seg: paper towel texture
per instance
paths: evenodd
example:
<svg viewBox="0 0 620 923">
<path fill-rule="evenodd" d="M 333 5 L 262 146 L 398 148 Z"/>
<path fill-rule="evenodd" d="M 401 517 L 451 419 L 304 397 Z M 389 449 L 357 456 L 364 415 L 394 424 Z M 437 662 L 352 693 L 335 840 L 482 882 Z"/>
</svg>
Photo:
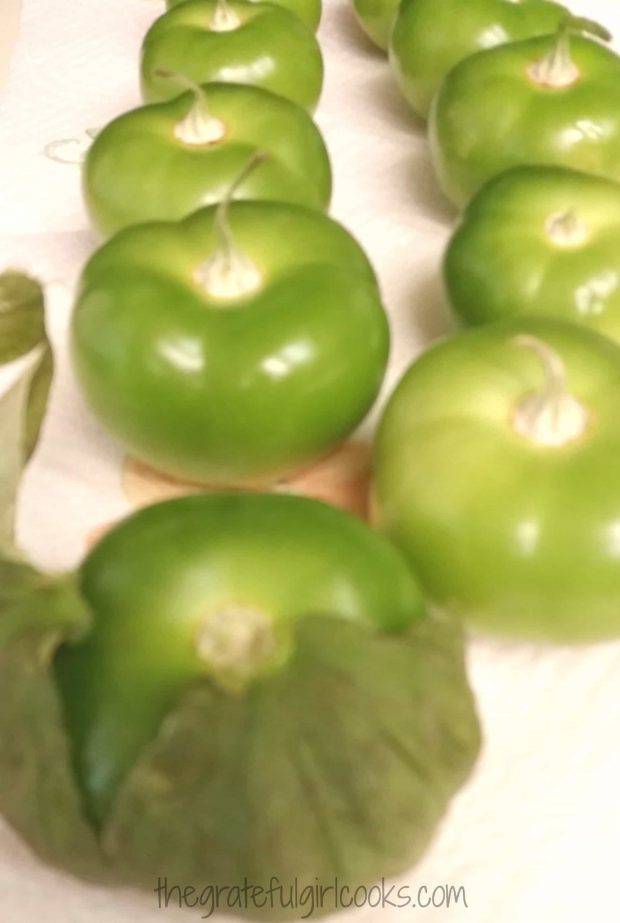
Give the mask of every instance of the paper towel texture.
<svg viewBox="0 0 620 923">
<path fill-rule="evenodd" d="M 469 658 L 486 737 L 485 750 L 473 780 L 457 798 L 426 859 L 405 879 L 414 886 L 463 885 L 468 906 L 362 910 L 358 919 L 420 923 L 618 923 L 620 916 L 617 864 L 620 860 L 620 643 L 579 651 L 547 650 L 472 641 Z M 81 204 L 79 167 L 49 159 L 43 152 L 49 144 L 65 139 L 55 153 L 70 162 L 87 142 L 86 132 L 138 103 L 138 48 L 149 25 L 164 9 L 157 0 L 24 0 L 20 34 L 0 112 L 0 267 L 20 266 L 48 283 L 49 323 L 60 367 L 42 445 L 28 474 L 20 505 L 19 533 L 23 544 L 42 565 L 61 568 L 79 560 L 89 531 L 121 515 L 128 507 L 121 486 L 122 451 L 89 415 L 77 393 L 66 353 L 66 328 L 76 277 L 96 243 Z M 414 124 L 393 83 L 387 63 L 358 30 L 346 0 L 327 0 L 320 34 L 326 62 L 326 87 L 317 117 L 330 149 L 336 178 L 332 214 L 347 225 L 366 248 L 377 269 L 392 320 L 394 346 L 385 393 L 422 346 L 449 328 L 437 266 L 454 217 L 434 184 L 424 132 Z M 140 923 L 200 919 L 200 913 L 158 910 L 155 896 L 118 893 L 85 886 L 39 864 L 11 832 L 0 827 L 0 923 Z M 620 32 L 620 10 L 614 0 L 584 0 L 574 8 Z M 0 31 L 9 28 L 4 5 Z"/>
</svg>

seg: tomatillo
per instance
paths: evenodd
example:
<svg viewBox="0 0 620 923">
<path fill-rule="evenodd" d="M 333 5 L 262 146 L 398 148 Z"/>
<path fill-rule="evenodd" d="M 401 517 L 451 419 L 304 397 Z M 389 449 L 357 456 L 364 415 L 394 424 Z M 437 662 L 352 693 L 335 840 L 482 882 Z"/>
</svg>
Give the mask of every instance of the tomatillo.
<svg viewBox="0 0 620 923">
<path fill-rule="evenodd" d="M 584 323 L 620 341 L 620 185 L 594 175 L 552 167 L 521 167 L 504 173 L 490 181 L 467 206 L 460 225 L 451 239 L 444 260 L 444 275 L 450 302 L 457 316 L 469 324 L 480 324 L 503 317 L 527 314 L 555 316 Z"/>
<path fill-rule="evenodd" d="M 353 8 L 357 19 L 361 27 L 371 41 L 381 49 L 387 51 L 400 0 L 353 0 Z"/>
<path fill-rule="evenodd" d="M 320 22 L 322 7 L 321 0 L 273 0 L 274 4 L 284 7 L 292 12 L 296 13 L 305 23 L 310 28 L 315 31 L 318 27 Z M 187 0 L 166 0 L 168 8 L 172 8 Z M 263 2 L 263 0 L 253 0 L 253 2 Z"/>
<path fill-rule="evenodd" d="M 508 636 L 567 642 L 596 641 L 620 635 L 620 415 L 620 347 L 607 338 L 568 321 L 529 318 L 501 322 L 470 330 L 433 347 L 410 367 L 389 402 L 379 429 L 375 462 L 374 506 L 377 523 L 408 556 L 431 601 L 485 631 Z"/>
<path fill-rule="evenodd" d="M 236 191 L 236 197 L 287 201 L 322 209 L 328 206 L 331 193 L 331 171 L 329 157 L 320 132 L 304 109 L 280 96 L 256 87 L 231 84 L 208 84 L 167 102 L 146 106 L 120 116 L 98 134 L 86 158 L 84 173 L 84 197 L 93 223 L 102 234 L 110 234 L 130 224 L 159 219 L 179 219 L 202 206 L 221 201 L 251 153 L 261 150 L 268 155 Z"/>
<path fill-rule="evenodd" d="M 556 37 L 546 37 L 508 44 L 475 54 L 458 64 L 447 76 L 434 100 L 430 122 L 431 143 L 436 174 L 443 191 L 457 204 L 464 204 L 491 177 L 511 167 L 527 164 L 539 164 L 564 166 L 620 180 L 620 57 L 597 42 L 568 34 L 572 28 L 609 37 L 605 30 L 588 21 L 571 19 L 565 21 Z"/>
<path fill-rule="evenodd" d="M 322 504 L 289 496 L 229 495 L 191 497 L 160 504 L 128 520 L 100 543 L 82 566 L 80 586 L 94 614 L 93 628 L 83 643 L 62 650 L 55 664 L 75 751 L 78 776 L 91 812 L 99 823 L 106 816 L 119 785 L 142 752 L 154 741 L 164 718 L 194 682 L 206 679 L 213 688 L 236 697 L 285 668 L 292 658 L 296 623 L 308 615 L 349 621 L 371 631 L 402 634 L 424 616 L 421 595 L 406 564 L 389 543 L 358 522 Z"/>
<path fill-rule="evenodd" d="M 143 98 L 148 102 L 164 101 L 179 95 L 180 90 L 160 72 L 170 71 L 180 73 L 198 83 L 223 82 L 255 85 L 279 94 L 311 110 L 315 108 L 321 93 L 323 77 L 323 61 L 316 37 L 297 15 L 280 6 L 248 0 L 187 0 L 162 15 L 151 27 L 143 42 L 141 68 Z"/>
<path fill-rule="evenodd" d="M 360 246 L 338 223 L 315 211 L 284 203 L 224 201 L 223 205 L 200 210 L 180 223 L 153 223 L 126 228 L 94 254 L 83 273 L 72 325 L 73 352 L 77 374 L 92 409 L 135 457 L 172 476 L 210 484 L 266 483 L 297 469 L 330 451 L 360 423 L 378 394 L 390 349 L 388 323 L 373 270 Z"/>
<path fill-rule="evenodd" d="M 287 496 L 236 494 L 188 497 L 144 509 L 110 532 L 79 568 L 74 595 L 82 600 L 83 630 L 79 639 L 59 619 L 60 600 L 39 619 L 37 633 L 29 623 L 11 646 L 0 636 L 0 685 L 3 701 L 0 731 L 17 729 L 19 741 L 2 739 L 0 808 L 46 858 L 92 880 L 139 885 L 152 893 L 159 876 L 189 886 L 207 882 L 247 890 L 248 904 L 221 902 L 219 910 L 275 919 L 296 918 L 311 907 L 285 899 L 290 890 L 333 884 L 335 877 L 362 885 L 403 871 L 424 852 L 453 794 L 466 779 L 478 754 L 480 733 L 464 668 L 462 633 L 454 623 L 427 615 L 408 563 L 389 542 L 356 519 L 321 503 Z M 42 580 L 32 582 L 26 604 L 43 609 L 48 600 Z M 314 908 L 313 917 L 338 909 L 333 887 Z M 282 902 L 260 899 L 275 880 L 284 888 Z"/>
<path fill-rule="evenodd" d="M 566 12 L 563 7 L 549 0 L 469 0 L 465 3 L 461 0 L 405 0 L 399 7 L 390 42 L 390 61 L 400 89 L 416 113 L 427 119 L 432 100 L 445 76 L 459 61 L 480 50 L 523 39 L 555 32 Z"/>
</svg>

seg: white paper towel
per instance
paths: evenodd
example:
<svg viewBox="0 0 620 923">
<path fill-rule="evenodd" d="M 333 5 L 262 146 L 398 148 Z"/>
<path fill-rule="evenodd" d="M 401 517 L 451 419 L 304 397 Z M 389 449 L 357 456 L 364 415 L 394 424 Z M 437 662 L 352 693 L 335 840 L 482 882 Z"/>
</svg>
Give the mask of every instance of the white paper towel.
<svg viewBox="0 0 620 923">
<path fill-rule="evenodd" d="M 406 878 L 413 886 L 464 885 L 468 907 L 359 911 L 357 919 L 430 923 L 619 923 L 620 911 L 616 864 L 620 857 L 620 643 L 577 651 L 546 650 L 476 641 L 470 645 L 471 674 L 485 728 L 486 746 L 473 780 L 457 798 L 427 858 Z M 121 450 L 88 414 L 75 388 L 66 353 L 66 328 L 76 276 L 95 243 L 81 205 L 79 167 L 51 160 L 42 153 L 51 142 L 68 139 L 56 152 L 69 159 L 86 141 L 85 132 L 138 103 L 138 48 L 147 27 L 164 8 L 157 0 L 24 0 L 21 31 L 0 113 L 0 267 L 20 266 L 48 282 L 48 319 L 59 367 L 42 445 L 28 473 L 21 500 L 19 530 L 24 547 L 45 567 L 66 567 L 80 559 L 87 531 L 122 514 L 127 507 L 120 485 Z M 379 273 L 393 325 L 394 347 L 386 391 L 422 345 L 448 329 L 437 264 L 454 216 L 433 182 L 426 139 L 395 90 L 386 60 L 368 44 L 354 22 L 346 0 L 327 0 L 320 36 L 326 59 L 326 87 L 317 118 L 330 148 L 335 174 L 333 213 L 353 231 L 367 249 Z M 92 888 L 42 866 L 8 829 L 0 828 L 0 923 L 138 923 L 200 919 L 199 913 L 158 910 L 155 897 Z M 614 0 L 585 1 L 574 8 L 620 32 L 620 13 Z"/>
</svg>

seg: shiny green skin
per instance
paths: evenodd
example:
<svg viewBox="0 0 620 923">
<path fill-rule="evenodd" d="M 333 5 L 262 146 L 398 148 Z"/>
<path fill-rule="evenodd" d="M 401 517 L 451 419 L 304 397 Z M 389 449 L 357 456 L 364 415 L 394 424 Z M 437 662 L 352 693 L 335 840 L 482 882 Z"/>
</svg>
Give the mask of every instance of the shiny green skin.
<svg viewBox="0 0 620 923">
<path fill-rule="evenodd" d="M 283 7 L 296 14 L 303 20 L 306 25 L 314 31 L 318 28 L 320 22 L 322 9 L 321 0 L 274 0 L 275 4 Z M 188 0 L 167 0 L 167 5 L 169 9 L 174 7 Z M 264 0 L 253 0 L 253 2 L 264 2 Z"/>
<path fill-rule="evenodd" d="M 215 31 L 209 28 L 218 0 L 188 0 L 159 17 L 146 35 L 142 49 L 141 74 L 143 98 L 148 102 L 164 101 L 179 95 L 179 87 L 171 80 L 156 74 L 158 70 L 179 72 L 198 83 L 224 82 L 256 85 L 281 95 L 312 111 L 316 107 L 321 93 L 323 78 L 323 61 L 316 37 L 298 16 L 279 6 L 247 0 L 228 0 L 228 5 L 243 21 L 238 28 L 228 31 Z"/>
<path fill-rule="evenodd" d="M 563 166 L 618 180 L 620 176 L 620 58 L 609 49 L 596 42 L 578 37 L 571 38 L 571 54 L 582 76 L 572 86 L 559 90 L 537 85 L 528 77 L 527 69 L 549 53 L 555 40 L 549 37 L 505 45 L 469 56 L 449 73 L 434 101 L 430 119 L 430 136 L 435 169 L 439 183 L 447 196 L 459 205 L 464 205 L 488 179 L 509 168 L 527 164 L 539 164 Z"/>
<path fill-rule="evenodd" d="M 610 340 L 570 322 L 528 318 L 475 328 L 433 347 L 410 367 L 390 400 L 381 423 L 376 446 L 374 500 L 378 525 L 408 556 L 431 600 L 486 632 L 508 636 L 567 642 L 593 641 L 620 635 L 620 474 L 620 348 Z M 513 343 L 514 336 L 529 332 L 556 349 L 566 365 L 570 392 L 592 412 L 590 429 L 581 439 L 560 447 L 538 447 L 514 431 L 511 420 L 522 398 L 542 388 L 542 362 L 533 352 Z"/>
<path fill-rule="evenodd" d="M 552 167 L 521 167 L 502 174 L 487 184 L 469 204 L 446 252 L 443 269 L 449 300 L 457 316 L 467 324 L 480 324 L 506 317 L 523 315 L 552 316 L 583 323 L 620 341 L 620 185 L 589 174 Z M 551 220 L 569 212 L 587 231 L 587 237 L 576 242 L 561 244 L 552 239 L 549 230 Z"/>
<path fill-rule="evenodd" d="M 328 154 L 321 134 L 305 110 L 282 97 L 256 87 L 231 84 L 210 84 L 205 87 L 210 114 L 224 123 L 227 132 L 221 141 L 200 145 L 188 144 L 174 136 L 175 126 L 182 122 L 195 104 L 193 93 L 188 93 L 168 102 L 147 106 L 125 114 L 114 120 L 98 135 L 89 151 L 84 167 L 83 182 L 84 196 L 92 222 L 102 235 L 109 235 L 128 225 L 150 220 L 178 220 L 196 209 L 222 200 L 254 152 L 264 151 L 268 158 L 256 167 L 235 192 L 235 198 L 286 201 L 321 209 L 328 207 L 331 194 L 331 169 Z"/>
<path fill-rule="evenodd" d="M 56 670 L 75 753 L 78 778 L 93 818 L 99 822 L 105 817 L 119 784 L 143 750 L 154 740 L 162 721 L 190 686 L 209 674 L 196 649 L 196 639 L 207 614 L 236 605 L 258 609 L 272 619 L 275 631 L 286 634 L 306 615 L 320 615 L 362 624 L 383 632 L 402 632 L 425 615 L 420 592 L 405 560 L 387 541 L 353 517 L 316 501 L 286 496 L 229 494 L 193 496 L 152 506 L 124 521 L 103 539 L 80 567 L 81 590 L 93 613 L 93 628 L 84 642 L 63 648 L 56 660 Z"/>
<path fill-rule="evenodd" d="M 381 50 L 387 51 L 393 26 L 399 5 L 399 0 L 353 0 L 353 8 L 359 23 L 366 34 Z"/>
<path fill-rule="evenodd" d="M 215 251 L 214 207 L 200 210 L 181 223 L 147 224 L 123 230 L 96 253 L 84 270 L 72 325 L 73 353 L 77 374 L 93 410 L 135 457 L 171 475 L 199 482 L 226 484 L 271 481 L 301 467 L 332 449 L 356 427 L 373 403 L 381 384 L 389 350 L 389 328 L 374 274 L 360 246 L 340 225 L 316 211 L 279 203 L 234 202 L 230 210 L 230 225 L 238 246 L 262 273 L 262 288 L 250 296 L 223 302 L 210 297 L 193 281 L 195 272 Z"/>
<path fill-rule="evenodd" d="M 432 100 L 448 72 L 459 62 L 475 52 L 508 42 L 554 33 L 566 11 L 563 7 L 548 0 L 431 0 L 404 0 L 399 9 L 390 44 L 390 60 L 398 85 L 415 112 L 424 119 L 428 117 Z"/>
</svg>

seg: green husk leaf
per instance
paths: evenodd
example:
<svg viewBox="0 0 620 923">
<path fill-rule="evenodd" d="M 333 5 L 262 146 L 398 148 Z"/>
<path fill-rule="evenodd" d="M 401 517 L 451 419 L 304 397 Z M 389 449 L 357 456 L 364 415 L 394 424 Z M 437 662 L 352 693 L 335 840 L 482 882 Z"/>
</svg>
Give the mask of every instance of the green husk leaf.
<svg viewBox="0 0 620 923">
<path fill-rule="evenodd" d="M 53 375 L 54 365 L 53 353 L 49 347 L 42 350 L 29 381 L 29 387 L 26 408 L 26 415 L 24 423 L 22 448 L 25 462 L 29 461 L 37 447 L 43 422 L 45 417 Z"/>
<path fill-rule="evenodd" d="M 37 281 L 19 272 L 9 271 L 0 274 L 0 366 L 27 354 L 46 340 L 44 321 L 44 301 L 42 289 Z"/>
<path fill-rule="evenodd" d="M 183 698 L 119 792 L 113 810 L 98 835 L 84 821 L 57 691 L 52 678 L 50 634 L 33 630 L 0 647 L 0 696 L 8 705 L 0 716 L 0 739 L 8 742 L 0 762 L 0 810 L 45 859 L 93 882 L 133 885 L 152 892 L 162 878 L 181 887 L 229 886 L 243 888 L 245 882 L 268 889 L 274 876 L 285 890 L 339 881 L 354 887 L 401 873 L 424 853 L 454 792 L 465 782 L 479 752 L 480 732 L 464 668 L 462 635 L 453 623 L 429 617 L 404 634 L 382 634 L 359 624 L 318 615 L 298 623 L 294 657 L 288 668 L 260 680 L 243 696 L 232 696 L 203 680 Z M 298 906 L 225 904 L 221 911 L 274 920 L 299 917 Z M 315 916 L 335 910 L 328 897 Z M 73 621 L 70 630 L 83 629 L 87 617 Z"/>
<path fill-rule="evenodd" d="M 80 638 L 88 628 L 90 615 L 76 585 L 74 574 L 58 576 L 43 574 L 24 562 L 10 559 L 0 559 L 0 645 L 5 646 L 25 636 L 50 636 L 50 645 L 56 636 L 66 639 Z"/>
<path fill-rule="evenodd" d="M 423 854 L 451 797 L 469 775 L 480 745 L 479 729 L 464 669 L 462 638 L 454 624 L 428 618 L 405 635 L 381 635 L 359 625 L 327 617 L 311 617 L 298 624 L 294 660 L 287 670 L 258 682 L 245 697 L 227 696 L 205 682 L 194 688 L 165 723 L 157 741 L 136 767 L 122 790 L 101 838 L 107 861 L 127 875 L 130 882 L 153 890 L 155 870 L 170 882 L 202 888 L 206 883 L 243 886 L 245 879 L 266 888 L 274 875 L 286 887 L 332 882 L 335 876 L 355 886 L 402 872 Z M 299 916 L 293 908 L 243 908 L 220 908 L 273 919 Z"/>
<path fill-rule="evenodd" d="M 45 413 L 53 372 L 53 356 L 45 330 L 43 293 L 39 284 L 27 276 L 14 272 L 5 272 L 0 277 L 0 366 L 31 354 L 32 361 L 15 384 L 0 397 L 0 553 L 13 555 L 15 551 L 15 510 L 17 494 L 24 467 L 36 447 Z"/>
<path fill-rule="evenodd" d="M 40 284 L 17 272 L 0 274 L 0 366 L 31 354 L 31 361 L 21 376 L 0 399 L 0 813 L 23 832 L 31 844 L 42 853 L 60 859 L 69 850 L 81 868 L 98 855 L 94 838 L 81 816 L 58 699 L 49 665 L 59 642 L 81 635 L 88 627 L 90 617 L 72 576 L 50 576 L 41 573 L 21 559 L 14 538 L 16 498 L 23 469 L 36 446 L 45 413 L 53 371 L 53 357 L 45 330 L 43 296 Z"/>
<path fill-rule="evenodd" d="M 44 855 L 60 862 L 69 851 L 74 866 L 85 870 L 97 857 L 96 841 L 82 816 L 72 771 L 60 707 L 50 665 L 54 653 L 61 640 L 79 635 L 87 629 L 89 616 L 72 577 L 46 577 L 22 562 L 1 561 L 0 566 L 0 767 L 0 813 L 23 833 L 31 845 Z"/>
</svg>

